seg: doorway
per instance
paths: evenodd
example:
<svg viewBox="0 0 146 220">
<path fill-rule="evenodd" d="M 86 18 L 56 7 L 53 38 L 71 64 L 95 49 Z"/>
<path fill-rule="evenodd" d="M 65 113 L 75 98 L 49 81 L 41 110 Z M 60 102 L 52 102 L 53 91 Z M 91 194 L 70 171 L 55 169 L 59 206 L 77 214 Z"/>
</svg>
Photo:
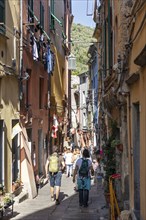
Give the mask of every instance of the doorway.
<svg viewBox="0 0 146 220">
<path fill-rule="evenodd" d="M 20 138 L 19 134 L 20 136 L 19 132 L 18 134 L 16 134 L 12 140 L 12 182 L 14 182 L 18 179 L 20 179 L 20 140 L 19 136 Z M 12 129 L 18 122 L 19 124 L 19 120 L 12 120 Z"/>
<path fill-rule="evenodd" d="M 43 133 L 42 129 L 39 129 L 38 132 L 38 167 L 39 175 L 41 176 L 43 173 L 44 162 L 43 159 Z"/>
<path fill-rule="evenodd" d="M 4 152 L 5 154 L 4 149 L 4 120 L 0 120 L 0 185 L 1 183 L 4 187 L 5 180 L 4 182 L 4 162 L 5 164 L 4 157 Z"/>
<path fill-rule="evenodd" d="M 133 120 L 132 119 L 133 124 L 132 128 L 133 132 L 132 131 L 133 135 L 132 139 L 133 145 L 133 157 L 134 175 L 134 212 L 137 218 L 137 220 L 140 220 L 140 116 L 139 107 L 139 103 L 135 103 L 137 104 L 133 104 L 132 108 L 132 112 Z"/>
</svg>

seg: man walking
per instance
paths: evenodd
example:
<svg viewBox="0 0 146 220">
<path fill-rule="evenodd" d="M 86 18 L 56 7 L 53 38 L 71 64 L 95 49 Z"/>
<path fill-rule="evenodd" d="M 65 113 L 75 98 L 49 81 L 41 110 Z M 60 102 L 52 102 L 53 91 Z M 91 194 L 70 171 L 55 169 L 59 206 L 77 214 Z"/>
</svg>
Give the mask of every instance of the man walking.
<svg viewBox="0 0 146 220">
<path fill-rule="evenodd" d="M 52 153 L 48 158 L 45 166 L 46 176 L 47 177 L 49 173 L 50 185 L 51 200 L 54 201 L 54 186 L 56 189 L 56 205 L 58 205 L 60 204 L 59 200 L 59 196 L 60 190 L 61 185 L 62 171 L 65 167 L 65 165 L 63 157 L 60 155 L 58 155 L 58 148 L 57 146 L 53 146 Z"/>
</svg>

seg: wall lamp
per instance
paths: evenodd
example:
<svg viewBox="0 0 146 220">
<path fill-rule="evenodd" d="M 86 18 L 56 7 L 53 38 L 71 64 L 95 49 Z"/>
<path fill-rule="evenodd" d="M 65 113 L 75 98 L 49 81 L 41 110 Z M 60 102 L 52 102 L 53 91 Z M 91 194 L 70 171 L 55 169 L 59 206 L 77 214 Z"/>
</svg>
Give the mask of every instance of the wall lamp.
<svg viewBox="0 0 146 220">
<path fill-rule="evenodd" d="M 30 76 L 26 71 L 25 74 L 23 77 L 19 77 L 19 78 L 21 82 L 25 80 L 27 80 L 31 77 Z"/>
</svg>

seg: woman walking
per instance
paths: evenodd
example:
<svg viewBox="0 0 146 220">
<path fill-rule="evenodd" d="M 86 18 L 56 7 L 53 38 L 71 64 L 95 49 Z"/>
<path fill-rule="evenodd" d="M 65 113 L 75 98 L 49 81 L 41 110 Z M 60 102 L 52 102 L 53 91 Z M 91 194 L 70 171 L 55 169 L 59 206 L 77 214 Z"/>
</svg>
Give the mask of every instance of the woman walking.
<svg viewBox="0 0 146 220">
<path fill-rule="evenodd" d="M 75 182 L 75 178 L 77 173 L 77 182 L 79 194 L 79 205 L 82 206 L 86 207 L 88 206 L 89 192 L 90 188 L 91 190 L 91 169 L 93 169 L 91 160 L 88 158 L 90 157 L 89 152 L 87 149 L 84 149 L 83 152 L 83 157 L 78 159 L 76 163 L 76 164 L 73 176 L 73 182 Z"/>
</svg>

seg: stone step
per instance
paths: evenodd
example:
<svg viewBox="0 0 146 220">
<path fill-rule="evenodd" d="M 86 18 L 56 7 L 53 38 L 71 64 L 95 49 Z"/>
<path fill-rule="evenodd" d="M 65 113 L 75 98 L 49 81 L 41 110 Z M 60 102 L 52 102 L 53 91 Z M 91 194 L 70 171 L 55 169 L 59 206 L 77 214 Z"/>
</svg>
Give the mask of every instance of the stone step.
<svg viewBox="0 0 146 220">
<path fill-rule="evenodd" d="M 28 193 L 24 191 L 22 191 L 18 196 L 14 197 L 15 204 L 17 204 L 23 202 L 24 200 L 28 199 Z"/>
</svg>

